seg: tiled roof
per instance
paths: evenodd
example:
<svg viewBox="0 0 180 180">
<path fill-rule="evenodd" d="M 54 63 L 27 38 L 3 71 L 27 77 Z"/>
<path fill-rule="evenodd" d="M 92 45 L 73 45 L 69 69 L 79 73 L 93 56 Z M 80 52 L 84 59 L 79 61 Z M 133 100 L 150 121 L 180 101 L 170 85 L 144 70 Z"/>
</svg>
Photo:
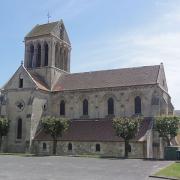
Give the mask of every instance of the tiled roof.
<svg viewBox="0 0 180 180">
<path fill-rule="evenodd" d="M 60 77 L 60 78 L 52 90 L 56 91 L 68 90 L 85 89 L 97 88 L 116 87 L 133 86 L 137 85 L 141 85 L 156 84 L 159 72 L 160 65 L 156 65 L 154 66 L 148 66 L 132 68 L 117 69 L 111 70 L 98 71 L 81 73 L 67 74 L 64 75 Z"/>
<path fill-rule="evenodd" d="M 26 36 L 26 38 L 34 37 L 36 36 L 45 35 L 51 33 L 51 32 L 56 26 L 59 22 L 59 21 L 55 22 L 39 25 L 36 25 Z"/>
<path fill-rule="evenodd" d="M 102 119 L 92 119 L 90 120 L 72 120 L 69 128 L 63 135 L 59 140 L 66 141 L 102 141 L 106 142 L 111 141 L 123 141 L 123 139 L 119 137 L 116 136 L 114 128 L 112 126 L 112 120 Z M 139 131 L 137 135 L 133 141 L 140 141 L 145 135 L 147 131 L 150 127 L 152 120 L 151 118 L 145 118 L 140 127 Z M 34 139 L 34 140 L 43 141 L 50 141 L 52 140 L 51 136 L 45 133 L 43 129 L 41 129 L 36 135 Z"/>
<path fill-rule="evenodd" d="M 38 89 L 46 91 L 50 91 L 48 85 L 43 81 L 45 80 L 41 79 L 41 77 L 39 75 L 32 72 L 29 72 L 29 73 L 31 76 L 33 80 L 36 84 L 38 88 Z"/>
</svg>

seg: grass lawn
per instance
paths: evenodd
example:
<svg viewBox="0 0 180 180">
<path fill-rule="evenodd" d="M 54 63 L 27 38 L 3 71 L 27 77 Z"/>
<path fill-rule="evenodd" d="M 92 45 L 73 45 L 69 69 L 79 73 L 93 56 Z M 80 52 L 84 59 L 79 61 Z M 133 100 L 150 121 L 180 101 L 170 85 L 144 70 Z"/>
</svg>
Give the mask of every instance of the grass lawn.
<svg viewBox="0 0 180 180">
<path fill-rule="evenodd" d="M 174 163 L 169 166 L 161 170 L 157 173 L 154 175 L 160 176 L 171 177 L 180 178 L 180 163 Z"/>
</svg>

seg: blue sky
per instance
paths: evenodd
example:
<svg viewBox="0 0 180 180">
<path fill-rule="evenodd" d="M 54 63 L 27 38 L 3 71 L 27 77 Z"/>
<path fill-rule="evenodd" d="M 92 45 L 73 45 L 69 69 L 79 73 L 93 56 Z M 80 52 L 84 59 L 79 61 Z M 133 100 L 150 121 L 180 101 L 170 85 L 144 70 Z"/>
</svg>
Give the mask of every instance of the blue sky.
<svg viewBox="0 0 180 180">
<path fill-rule="evenodd" d="M 7 0 L 1 1 L 0 12 L 1 21 L 0 46 L 0 60 L 1 64 L 0 69 L 0 86 L 3 86 L 5 83 L 16 70 L 24 58 L 24 49 L 23 38 L 31 29 L 35 24 L 47 23 L 47 12 L 49 11 L 52 17 L 51 21 L 63 19 L 72 44 L 71 67 L 72 72 L 92 71 L 104 69 L 129 67 L 164 63 L 170 93 L 174 105 L 176 109 L 180 109 L 180 56 L 180 0 L 90 0 L 33 0 L 29 1 L 19 0 Z"/>
</svg>

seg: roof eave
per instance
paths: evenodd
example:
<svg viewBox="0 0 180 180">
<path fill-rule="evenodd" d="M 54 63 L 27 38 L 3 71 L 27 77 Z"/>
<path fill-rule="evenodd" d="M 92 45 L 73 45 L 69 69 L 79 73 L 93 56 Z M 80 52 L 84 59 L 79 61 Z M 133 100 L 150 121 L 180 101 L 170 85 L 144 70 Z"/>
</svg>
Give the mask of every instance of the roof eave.
<svg viewBox="0 0 180 180">
<path fill-rule="evenodd" d="M 104 87 L 97 87 L 91 88 L 77 89 L 68 90 L 70 89 L 55 90 L 52 90 L 52 92 L 66 92 L 64 91 L 68 92 L 77 91 L 81 91 L 96 90 L 107 89 L 114 88 L 112 89 L 119 88 L 125 88 L 132 87 L 147 86 L 156 85 L 159 83 L 152 83 L 150 84 L 133 85 L 121 86 Z"/>
</svg>

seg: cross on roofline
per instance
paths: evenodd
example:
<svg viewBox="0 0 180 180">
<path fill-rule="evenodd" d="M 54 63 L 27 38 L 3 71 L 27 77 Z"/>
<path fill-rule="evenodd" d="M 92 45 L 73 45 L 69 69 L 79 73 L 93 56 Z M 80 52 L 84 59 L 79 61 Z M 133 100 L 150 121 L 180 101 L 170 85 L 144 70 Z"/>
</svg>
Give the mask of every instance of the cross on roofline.
<svg viewBox="0 0 180 180">
<path fill-rule="evenodd" d="M 47 16 L 48 20 L 48 24 L 49 22 L 51 17 L 49 12 L 48 12 Z"/>
</svg>

